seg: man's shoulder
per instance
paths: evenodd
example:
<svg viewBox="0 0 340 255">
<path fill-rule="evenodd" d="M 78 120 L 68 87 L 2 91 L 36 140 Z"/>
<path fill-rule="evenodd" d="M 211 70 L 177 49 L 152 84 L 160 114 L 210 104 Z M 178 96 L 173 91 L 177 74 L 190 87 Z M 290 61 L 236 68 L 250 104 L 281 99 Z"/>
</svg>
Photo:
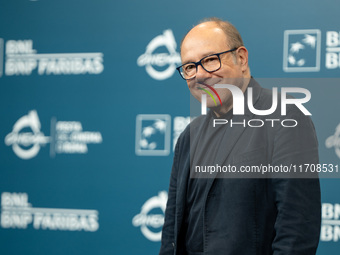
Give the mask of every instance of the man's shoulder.
<svg viewBox="0 0 340 255">
<path fill-rule="evenodd" d="M 256 80 L 252 79 L 249 86 L 247 87 L 250 88 L 250 86 L 253 90 L 253 98 L 257 99 L 255 105 L 262 106 L 264 107 L 269 105 L 269 109 L 273 102 L 273 90 L 271 89 L 263 88 Z"/>
<path fill-rule="evenodd" d="M 186 136 L 190 135 L 190 130 L 193 130 L 198 128 L 203 124 L 206 119 L 206 115 L 201 115 L 197 117 L 191 117 L 191 121 L 190 122 L 184 130 L 181 135 L 182 136 Z"/>
<path fill-rule="evenodd" d="M 181 143 L 183 146 L 183 143 L 190 142 L 190 134 L 194 134 L 198 133 L 196 131 L 203 125 L 206 120 L 207 116 L 205 115 L 200 115 L 202 116 L 195 117 L 191 117 L 191 120 L 184 130 L 180 135 L 177 143 Z"/>
</svg>

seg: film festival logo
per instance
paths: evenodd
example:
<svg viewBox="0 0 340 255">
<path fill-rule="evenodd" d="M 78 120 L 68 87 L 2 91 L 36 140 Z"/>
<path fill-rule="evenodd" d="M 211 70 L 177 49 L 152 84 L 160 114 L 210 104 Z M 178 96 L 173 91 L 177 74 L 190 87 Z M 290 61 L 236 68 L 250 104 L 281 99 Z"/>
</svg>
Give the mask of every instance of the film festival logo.
<svg viewBox="0 0 340 255">
<path fill-rule="evenodd" d="M 36 110 L 32 110 L 26 115 L 18 119 L 14 125 L 12 131 L 5 138 L 5 144 L 8 146 L 12 146 L 13 152 L 20 158 L 26 160 L 33 158 L 38 155 L 41 148 L 50 142 L 50 156 L 54 158 L 56 153 L 61 154 L 86 154 L 88 151 L 88 144 L 98 144 L 102 143 L 102 136 L 100 132 L 93 132 L 83 131 L 82 124 L 77 121 L 58 121 L 53 117 L 51 121 L 51 136 L 45 136 L 41 129 L 41 124 Z"/>
<path fill-rule="evenodd" d="M 287 112 L 287 105 L 291 104 L 296 106 L 304 115 L 309 116 L 313 115 L 302 105 L 311 99 L 311 94 L 309 90 L 303 88 L 289 87 L 282 87 L 279 95 L 277 87 L 272 88 L 272 105 L 269 109 L 263 110 L 259 110 L 254 107 L 253 100 L 253 94 L 252 87 L 247 87 L 247 106 L 251 113 L 258 116 L 265 116 L 270 115 L 276 111 L 278 106 L 278 97 L 281 96 L 281 116 L 286 116 Z M 266 120 L 258 119 L 251 119 L 247 121 L 244 118 L 243 122 L 233 122 L 233 118 L 229 121 L 225 119 L 213 119 L 213 128 L 217 125 L 225 125 L 229 123 L 231 127 L 238 125 L 253 127 L 262 127 L 266 123 L 270 123 L 273 128 L 276 122 L 280 122 L 283 127 L 294 127 L 298 125 L 298 122 L 294 119 L 264 119 Z M 228 89 L 231 93 L 233 100 L 233 115 L 245 115 L 245 96 L 242 90 L 237 86 L 229 84 L 215 84 L 214 86 L 206 85 L 217 97 L 222 106 L 222 103 L 219 95 L 215 89 Z M 217 103 L 212 93 L 204 88 L 198 88 L 205 92 L 201 96 L 201 115 L 207 115 L 207 94 L 211 97 L 217 107 Z M 287 97 L 287 93 L 299 93 L 305 96 L 301 98 L 291 98 Z"/>
<path fill-rule="evenodd" d="M 103 58 L 103 53 L 99 52 L 71 53 L 50 53 L 38 54 L 36 49 L 33 48 L 33 40 L 9 40 L 4 43 L 4 40 L 0 38 L 0 78 L 2 75 L 4 64 L 4 72 L 6 76 L 18 76 L 22 75 L 27 76 L 31 75 L 35 70 L 38 75 L 71 75 L 94 74 L 98 74 L 102 73 L 104 69 Z M 4 59 L 3 52 L 5 52 L 5 57 Z"/>
<path fill-rule="evenodd" d="M 340 125 L 339 123 L 337 127 L 336 127 L 334 135 L 331 136 L 327 138 L 325 144 L 328 149 L 334 147 L 336 155 L 340 158 Z"/>
<path fill-rule="evenodd" d="M 133 217 L 132 225 L 136 227 L 140 227 L 142 234 L 149 240 L 155 242 L 161 241 L 162 227 L 164 223 L 164 217 L 168 195 L 166 191 L 162 191 L 156 196 L 152 197 L 145 202 L 141 209 L 140 213 Z"/>
<path fill-rule="evenodd" d="M 176 66 L 181 63 L 180 54 L 176 51 L 177 45 L 172 30 L 169 29 L 164 31 L 162 35 L 159 35 L 152 39 L 148 45 L 147 45 L 145 53 L 138 57 L 137 61 L 137 65 L 141 67 L 145 66 L 146 71 L 153 79 L 160 80 L 164 80 L 170 78 L 174 74 L 176 70 Z"/>
<path fill-rule="evenodd" d="M 85 231 L 94 232 L 99 229 L 98 214 L 99 214 L 97 210 L 71 209 L 49 208 L 34 208 L 28 201 L 28 193 L 15 193 L 3 192 L 1 195 L 1 213 L 0 222 L 1 228 L 8 229 L 26 229 L 32 224 L 33 228 L 37 230 L 42 229 L 42 230 L 77 231 Z"/>
</svg>

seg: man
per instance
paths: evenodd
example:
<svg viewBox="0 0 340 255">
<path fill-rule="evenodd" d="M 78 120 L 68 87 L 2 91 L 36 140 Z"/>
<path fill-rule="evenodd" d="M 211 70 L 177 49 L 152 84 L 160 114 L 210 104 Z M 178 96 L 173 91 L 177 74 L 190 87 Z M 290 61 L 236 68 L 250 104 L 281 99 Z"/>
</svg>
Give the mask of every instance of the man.
<svg viewBox="0 0 340 255">
<path fill-rule="evenodd" d="M 219 87 L 215 84 L 232 84 L 245 94 L 245 99 L 251 93 L 253 108 L 261 110 L 272 108 L 272 91 L 263 89 L 251 76 L 248 64 L 248 53 L 236 28 L 228 22 L 214 18 L 203 22 L 191 29 L 184 38 L 181 45 L 182 66 L 177 69 L 186 81 L 192 95 L 200 102 L 203 94 L 210 110 L 207 114 L 196 118 L 181 135 L 176 146 L 170 182 L 169 193 L 162 235 L 160 255 L 173 254 L 183 254 L 196 255 L 201 254 L 222 255 L 272 254 L 276 255 L 301 254 L 315 254 L 319 238 L 321 215 L 320 188 L 317 176 L 309 175 L 302 179 L 289 174 L 283 175 L 265 176 L 270 178 L 260 178 L 248 174 L 232 176 L 233 173 L 209 173 L 197 174 L 197 169 L 207 169 L 207 166 L 235 166 L 238 170 L 245 166 L 259 165 L 285 166 L 289 165 L 318 164 L 318 146 L 314 128 L 310 118 L 302 113 L 300 108 L 289 105 L 285 118 L 295 120 L 298 125 L 294 127 L 286 127 L 273 122 L 262 127 L 254 128 L 243 124 L 252 119 L 264 120 L 267 116 L 259 116 L 254 114 L 246 107 L 244 115 L 233 114 L 233 97 L 229 89 Z M 280 108 L 271 113 L 269 119 L 282 119 Z M 235 122 L 235 126 L 215 125 L 217 119 L 226 123 Z"/>
</svg>

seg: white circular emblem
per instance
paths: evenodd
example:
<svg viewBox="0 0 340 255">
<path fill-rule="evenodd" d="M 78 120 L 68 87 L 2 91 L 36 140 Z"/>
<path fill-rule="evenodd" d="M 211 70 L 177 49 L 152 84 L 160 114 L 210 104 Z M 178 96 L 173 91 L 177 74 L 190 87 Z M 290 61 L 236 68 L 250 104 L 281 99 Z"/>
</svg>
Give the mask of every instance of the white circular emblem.
<svg viewBox="0 0 340 255">
<path fill-rule="evenodd" d="M 137 60 L 138 66 L 145 66 L 148 74 L 153 78 L 157 80 L 163 80 L 169 78 L 173 75 L 176 70 L 176 65 L 181 63 L 180 55 L 176 50 L 177 45 L 173 34 L 172 30 L 169 29 L 164 31 L 162 35 L 159 35 L 150 41 L 151 42 L 147 45 L 145 53 L 140 56 Z M 162 46 L 165 46 L 169 53 L 152 53 L 158 48 Z M 155 70 L 154 66 L 162 67 L 168 65 L 168 68 L 162 71 Z"/>
<path fill-rule="evenodd" d="M 162 230 L 156 232 L 150 229 L 150 227 L 155 228 L 161 228 L 164 223 L 164 215 L 168 196 L 166 191 L 161 191 L 158 195 L 151 198 L 146 201 L 142 207 L 140 213 L 135 216 L 132 221 L 133 226 L 138 227 L 140 226 L 142 232 L 145 237 L 151 241 L 157 242 L 161 240 L 161 236 Z M 149 211 L 159 208 L 162 210 L 163 214 L 150 214 Z"/>
<path fill-rule="evenodd" d="M 32 158 L 37 155 L 40 149 L 40 145 L 48 143 L 50 139 L 49 137 L 45 137 L 43 133 L 40 131 L 41 125 L 36 111 L 32 110 L 27 115 L 22 117 L 14 124 L 12 132 L 8 134 L 5 138 L 5 144 L 9 146 L 11 145 L 14 152 L 17 156 L 23 159 L 28 159 Z M 19 132 L 28 127 L 32 132 Z"/>
</svg>

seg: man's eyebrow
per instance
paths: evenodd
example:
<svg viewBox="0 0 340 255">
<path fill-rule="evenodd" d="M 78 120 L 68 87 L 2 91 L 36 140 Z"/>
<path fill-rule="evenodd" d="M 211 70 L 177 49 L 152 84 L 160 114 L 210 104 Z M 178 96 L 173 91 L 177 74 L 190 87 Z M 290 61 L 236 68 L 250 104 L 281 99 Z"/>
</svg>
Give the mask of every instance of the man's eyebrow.
<svg viewBox="0 0 340 255">
<path fill-rule="evenodd" d="M 216 51 L 210 51 L 206 53 L 198 60 L 199 62 L 201 59 L 211 55 L 217 54 Z M 190 63 L 195 63 L 196 61 L 190 60 L 189 61 L 183 62 L 182 61 L 182 65 Z"/>
<path fill-rule="evenodd" d="M 187 62 L 182 62 L 182 65 L 185 65 L 191 63 L 196 63 L 193 61 L 185 61 Z"/>
</svg>

